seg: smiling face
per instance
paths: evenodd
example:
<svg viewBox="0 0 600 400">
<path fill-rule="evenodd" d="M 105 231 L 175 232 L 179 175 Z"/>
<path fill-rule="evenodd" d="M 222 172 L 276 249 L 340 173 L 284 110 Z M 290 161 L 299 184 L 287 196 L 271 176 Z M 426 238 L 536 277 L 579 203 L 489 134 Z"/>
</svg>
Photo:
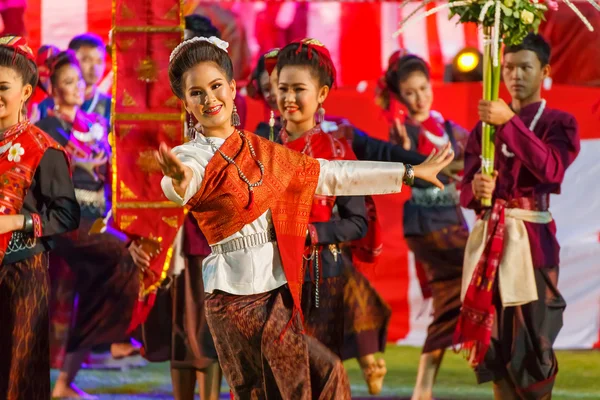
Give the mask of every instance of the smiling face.
<svg viewBox="0 0 600 400">
<path fill-rule="evenodd" d="M 315 126 L 315 115 L 320 104 L 324 103 L 329 91 L 329 86 L 320 86 L 318 78 L 313 75 L 308 66 L 295 66 L 289 65 L 283 67 L 280 72 L 278 78 L 277 105 L 282 116 L 287 122 L 287 128 L 290 132 L 295 131 L 295 133 L 304 132 Z"/>
<path fill-rule="evenodd" d="M 0 120 L 7 120 L 6 124 L 1 124 L 7 127 L 17 123 L 24 104 L 31 95 L 33 90 L 32 86 L 29 84 L 24 85 L 22 76 L 14 69 L 6 66 L 0 66 Z"/>
<path fill-rule="evenodd" d="M 401 100 L 408 109 L 411 116 L 419 121 L 422 121 L 428 118 L 431 108 L 433 100 L 433 94 L 430 82 L 426 75 L 420 71 L 414 71 L 406 79 L 400 82 L 398 87 Z"/>
<path fill-rule="evenodd" d="M 539 94 L 544 79 L 549 76 L 550 69 L 549 65 L 542 67 L 540 60 L 535 52 L 528 50 L 522 50 L 517 52 L 505 54 L 502 72 L 504 81 L 507 88 L 513 99 L 522 101 L 527 100 Z"/>
<path fill-rule="evenodd" d="M 184 103 L 188 113 L 193 114 L 196 119 L 202 126 L 205 134 L 210 134 L 210 130 L 226 129 L 232 127 L 231 123 L 231 119 L 236 93 L 236 86 L 234 80 L 228 81 L 226 74 L 213 62 L 201 62 L 188 70 L 184 73 L 183 78 Z"/>
<path fill-rule="evenodd" d="M 84 101 L 85 89 L 86 85 L 79 68 L 75 65 L 71 64 L 67 64 L 56 71 L 55 83 L 52 87 L 53 96 L 55 99 L 56 104 L 67 106 L 81 106 Z"/>
<path fill-rule="evenodd" d="M 80 64 L 83 77 L 87 86 L 92 86 L 97 84 L 103 76 L 106 65 L 105 59 L 106 55 L 105 50 L 101 48 L 89 46 L 81 46 L 76 52 L 76 56 Z"/>
</svg>

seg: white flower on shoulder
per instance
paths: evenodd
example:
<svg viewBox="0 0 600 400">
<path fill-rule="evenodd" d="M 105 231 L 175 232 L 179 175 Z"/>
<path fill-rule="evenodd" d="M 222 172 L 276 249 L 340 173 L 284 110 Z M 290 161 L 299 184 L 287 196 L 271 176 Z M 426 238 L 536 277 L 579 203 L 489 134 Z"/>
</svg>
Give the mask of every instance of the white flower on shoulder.
<svg viewBox="0 0 600 400">
<path fill-rule="evenodd" d="M 21 158 L 21 157 L 25 152 L 26 151 L 22 148 L 20 143 L 16 143 L 10 147 L 8 156 L 8 160 L 12 162 L 20 162 Z"/>
<path fill-rule="evenodd" d="M 321 130 L 325 133 L 333 132 L 338 130 L 338 124 L 332 121 L 322 121 L 320 124 Z"/>
<path fill-rule="evenodd" d="M 98 123 L 94 123 L 90 128 L 90 133 L 93 139 L 97 141 L 102 140 L 104 137 L 104 129 L 102 125 Z"/>
</svg>

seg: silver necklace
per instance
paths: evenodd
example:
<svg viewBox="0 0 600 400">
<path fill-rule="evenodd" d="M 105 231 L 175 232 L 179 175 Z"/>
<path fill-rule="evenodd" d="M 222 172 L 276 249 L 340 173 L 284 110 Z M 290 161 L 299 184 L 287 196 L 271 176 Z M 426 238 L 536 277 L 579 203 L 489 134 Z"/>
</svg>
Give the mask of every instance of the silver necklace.
<svg viewBox="0 0 600 400">
<path fill-rule="evenodd" d="M 260 179 L 253 183 L 249 180 L 234 159 L 223 153 L 214 143 L 210 138 L 206 137 L 205 138 L 216 155 L 217 151 L 229 164 L 234 166 L 237 170 L 239 176 L 242 181 L 248 186 L 249 196 L 249 202 L 245 209 L 250 209 L 253 204 L 254 196 L 253 189 L 258 186 L 262 185 L 264 176 L 264 166 L 261 161 L 256 158 L 256 154 L 254 149 L 251 143 L 247 137 L 239 130 L 236 130 L 242 139 L 246 141 L 251 155 L 260 170 Z"/>
<path fill-rule="evenodd" d="M 529 130 L 533 132 L 546 107 L 546 100 L 542 99 L 537 112 L 529 126 Z M 509 151 L 507 146 L 503 143 L 502 147 L 501 148 L 502 153 L 508 158 L 511 158 L 515 156 L 514 153 L 513 153 Z"/>
</svg>

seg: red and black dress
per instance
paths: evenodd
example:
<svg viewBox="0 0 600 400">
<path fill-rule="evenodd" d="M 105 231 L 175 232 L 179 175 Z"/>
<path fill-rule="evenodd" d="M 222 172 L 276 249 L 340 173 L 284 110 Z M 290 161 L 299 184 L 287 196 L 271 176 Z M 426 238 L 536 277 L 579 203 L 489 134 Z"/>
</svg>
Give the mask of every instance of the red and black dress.
<svg viewBox="0 0 600 400">
<path fill-rule="evenodd" d="M 26 121 L 10 128 L 0 135 L 0 218 L 10 215 L 21 214 L 25 217 L 24 229 L 0 235 L 0 398 L 11 400 L 48 398 L 50 391 L 50 378 L 48 314 L 49 294 L 48 253 L 55 245 L 54 236 L 76 229 L 79 224 L 80 210 L 74 194 L 67 157 L 62 148 L 44 132 Z"/>
<path fill-rule="evenodd" d="M 111 205 L 110 147 L 107 140 L 106 123 L 101 116 L 78 111 L 73 121 L 51 109 L 47 117 L 39 121 L 37 125 L 65 147 L 72 161 L 75 194 L 81 209 L 81 223 L 77 231 L 58 237 L 55 251 L 51 254 L 50 267 L 52 278 L 52 317 L 51 336 L 52 363 L 54 368 L 61 368 L 64 354 L 89 349 L 101 345 L 124 341 L 127 337 L 126 332 L 138 293 L 137 271 L 126 247 L 126 242 L 108 233 L 89 234 L 92 225 L 99 218 L 105 217 Z M 106 163 L 89 170 L 79 161 L 103 153 L 108 157 Z"/>
<path fill-rule="evenodd" d="M 343 359 L 355 358 L 383 351 L 386 343 L 387 331 L 391 310 L 366 279 L 342 253 L 341 246 L 345 243 L 361 240 L 367 235 L 369 225 L 365 197 L 337 197 L 315 196 L 309 221 L 309 233 L 305 250 L 305 282 L 302 295 L 302 304 L 307 332 L 315 337 Z M 290 141 L 286 132 L 282 129 L 280 137 L 286 147 L 302 152 L 312 157 L 333 160 L 357 160 L 349 144 L 346 139 L 322 132 L 320 124 L 296 140 Z"/>
<path fill-rule="evenodd" d="M 463 258 L 469 231 L 459 204 L 459 189 L 457 182 L 441 177 L 446 189 L 441 190 L 431 184 L 417 179 L 411 190 L 411 198 L 404 204 L 403 225 L 405 238 L 410 249 L 415 255 L 418 276 L 424 277 L 422 284 L 424 295 L 432 297 L 433 309 L 433 320 L 428 328 L 428 333 L 422 351 L 426 353 L 451 346 L 454 332 L 460 311 L 461 303 L 460 298 Z M 408 118 L 404 124 L 411 144 L 411 150 L 426 155 L 450 142 L 455 152 L 457 160 L 463 159 L 468 132 L 459 126 L 443 118 L 439 113 L 432 111 L 429 119 L 421 123 Z M 391 130 L 390 141 L 397 144 L 402 140 Z"/>
</svg>

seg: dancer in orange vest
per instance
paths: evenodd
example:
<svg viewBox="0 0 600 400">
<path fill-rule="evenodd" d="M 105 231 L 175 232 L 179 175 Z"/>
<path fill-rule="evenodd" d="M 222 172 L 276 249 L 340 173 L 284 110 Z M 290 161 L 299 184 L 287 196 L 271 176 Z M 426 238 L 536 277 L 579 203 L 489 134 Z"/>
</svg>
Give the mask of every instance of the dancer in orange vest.
<svg viewBox="0 0 600 400">
<path fill-rule="evenodd" d="M 228 44 L 216 38 L 199 38 L 186 41 L 178 46 L 171 55 L 169 74 L 172 90 L 182 101 L 192 117 L 191 124 L 197 131 L 193 141 L 172 149 L 162 143 L 156 157 L 165 176 L 162 181 L 163 192 L 171 201 L 191 208 L 213 251 L 204 261 L 205 304 L 208 322 L 224 374 L 236 398 L 279 396 L 285 399 L 350 399 L 349 384 L 341 360 L 317 340 L 303 333 L 300 301 L 303 279 L 302 257 L 307 239 L 309 214 L 315 194 L 334 196 L 396 193 L 400 191 L 403 181 L 410 184 L 416 176 L 442 186 L 436 176 L 454 158 L 449 146 L 418 166 L 389 163 L 317 160 L 236 128 L 239 122 L 233 101 L 236 89 L 231 60 L 227 53 Z"/>
</svg>

